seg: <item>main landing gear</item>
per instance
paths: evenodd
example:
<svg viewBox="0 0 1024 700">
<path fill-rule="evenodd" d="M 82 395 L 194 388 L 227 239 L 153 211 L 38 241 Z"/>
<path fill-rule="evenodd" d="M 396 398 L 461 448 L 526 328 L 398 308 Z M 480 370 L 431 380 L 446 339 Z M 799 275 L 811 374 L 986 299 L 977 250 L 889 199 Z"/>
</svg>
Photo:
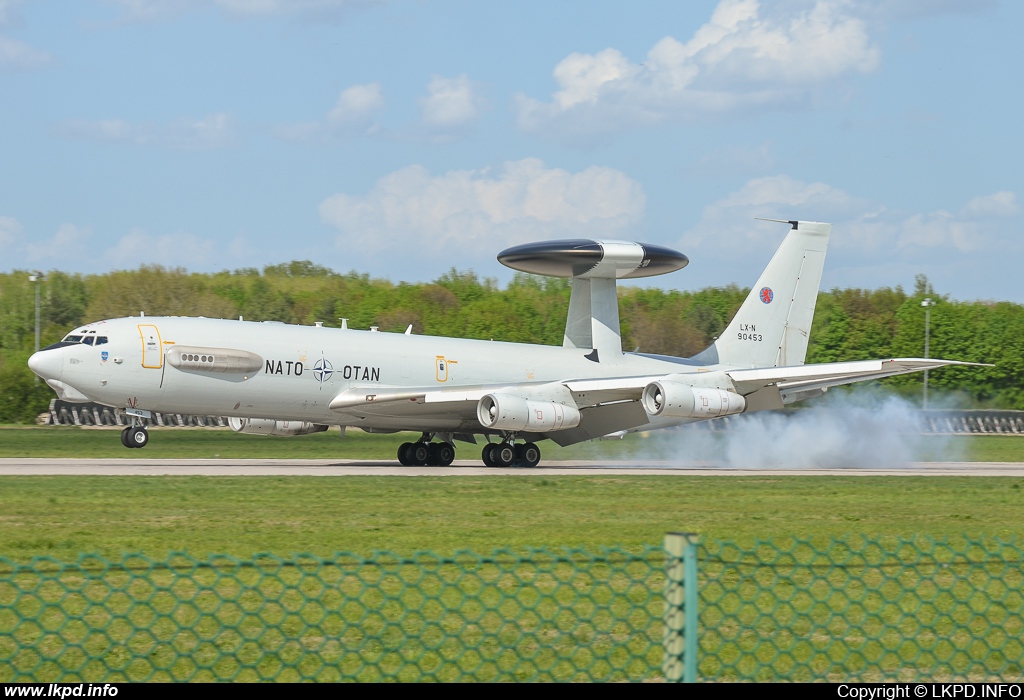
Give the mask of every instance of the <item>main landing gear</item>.
<svg viewBox="0 0 1024 700">
<path fill-rule="evenodd" d="M 540 463 L 541 455 L 539 447 L 533 443 L 527 443 L 516 445 L 510 441 L 505 441 L 498 443 L 487 443 L 482 450 L 482 459 L 486 467 L 535 467 Z"/>
<path fill-rule="evenodd" d="M 398 459 L 403 466 L 450 466 L 455 458 L 455 448 L 450 442 L 430 442 L 433 436 L 425 432 L 416 443 L 403 443 L 398 450 Z"/>
<path fill-rule="evenodd" d="M 121 441 L 124 446 L 128 448 L 140 448 L 144 447 L 148 444 L 149 438 L 148 433 L 145 427 L 132 425 L 124 429 L 121 433 Z"/>
</svg>

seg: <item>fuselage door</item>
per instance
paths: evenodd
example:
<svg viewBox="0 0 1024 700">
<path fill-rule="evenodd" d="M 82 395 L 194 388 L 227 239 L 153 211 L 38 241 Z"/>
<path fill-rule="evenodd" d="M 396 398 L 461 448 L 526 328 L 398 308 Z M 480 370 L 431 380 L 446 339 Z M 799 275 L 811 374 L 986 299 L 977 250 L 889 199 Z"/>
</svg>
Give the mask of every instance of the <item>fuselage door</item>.
<svg viewBox="0 0 1024 700">
<path fill-rule="evenodd" d="M 139 324 L 138 327 L 142 343 L 142 367 L 153 369 L 161 369 L 163 362 L 163 355 L 161 338 L 158 330 L 156 326 L 151 324 Z"/>
</svg>

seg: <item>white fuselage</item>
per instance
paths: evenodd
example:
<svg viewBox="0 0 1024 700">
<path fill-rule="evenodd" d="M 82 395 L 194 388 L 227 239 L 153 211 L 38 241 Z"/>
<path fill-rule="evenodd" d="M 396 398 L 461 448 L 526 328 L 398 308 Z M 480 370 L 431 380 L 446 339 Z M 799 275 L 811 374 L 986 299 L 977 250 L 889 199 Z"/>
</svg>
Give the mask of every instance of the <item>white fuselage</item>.
<svg viewBox="0 0 1024 700">
<path fill-rule="evenodd" d="M 41 376 L 73 388 L 89 399 L 106 405 L 152 411 L 302 421 L 332 425 L 354 425 L 370 429 L 459 430 L 483 433 L 480 424 L 434 416 L 373 416 L 356 419 L 328 408 L 331 400 L 350 387 L 423 387 L 440 389 L 537 383 L 592 378 L 696 372 L 698 367 L 629 354 L 596 362 L 584 358 L 588 351 L 570 348 L 262 322 L 176 317 L 131 317 L 92 323 L 74 332 L 94 330 L 108 340 L 104 345 L 76 344 L 44 351 L 45 367 Z M 172 366 L 167 353 L 177 347 L 242 350 L 258 355 L 262 362 L 254 372 L 219 372 Z M 661 427 L 687 421 L 665 420 L 649 427 Z"/>
</svg>

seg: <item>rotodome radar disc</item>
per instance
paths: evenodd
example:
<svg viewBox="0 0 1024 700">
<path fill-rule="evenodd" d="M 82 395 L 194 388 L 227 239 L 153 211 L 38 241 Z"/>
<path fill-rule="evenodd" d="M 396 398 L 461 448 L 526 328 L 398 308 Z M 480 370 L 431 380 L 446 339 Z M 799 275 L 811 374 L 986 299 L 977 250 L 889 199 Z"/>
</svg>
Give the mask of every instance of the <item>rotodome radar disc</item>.
<svg viewBox="0 0 1024 700">
<path fill-rule="evenodd" d="M 688 264 L 688 258 L 680 252 L 658 245 L 625 241 L 601 241 L 585 239 L 570 239 L 532 243 L 511 247 L 501 252 L 496 258 L 503 264 L 513 269 L 534 274 L 557 277 L 603 278 L 624 279 L 655 276 L 679 270 Z"/>
</svg>

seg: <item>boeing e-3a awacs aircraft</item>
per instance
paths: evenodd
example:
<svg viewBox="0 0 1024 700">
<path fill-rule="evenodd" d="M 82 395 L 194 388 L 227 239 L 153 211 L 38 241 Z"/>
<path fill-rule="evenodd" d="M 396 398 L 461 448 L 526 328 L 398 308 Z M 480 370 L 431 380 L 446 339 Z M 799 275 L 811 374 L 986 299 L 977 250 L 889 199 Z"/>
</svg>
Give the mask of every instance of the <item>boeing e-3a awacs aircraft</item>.
<svg viewBox="0 0 1024 700">
<path fill-rule="evenodd" d="M 77 328 L 61 341 L 32 355 L 28 365 L 66 401 L 92 401 L 123 409 L 133 423 L 121 433 L 125 447 L 144 447 L 150 438 L 140 420 L 154 411 L 227 416 L 236 432 L 291 436 L 320 432 L 331 426 L 355 426 L 371 432 L 419 431 L 421 439 L 401 446 L 397 457 L 405 465 L 450 464 L 455 456 L 454 440 L 476 443 L 476 435 L 487 438 L 481 455 L 486 466 L 538 465 L 538 440 L 549 439 L 562 446 L 625 431 L 649 430 L 746 412 L 780 408 L 787 403 L 817 396 L 834 386 L 961 363 L 934 359 L 892 359 L 803 365 L 831 224 L 790 220 L 791 230 L 725 331 L 710 347 L 689 359 L 621 351 L 616 280 L 656 275 L 681 269 L 689 262 L 684 255 L 664 247 L 621 241 L 566 240 L 523 245 L 504 250 L 497 259 L 516 270 L 573 279 L 563 347 L 461 339 L 336 328 L 201 318 L 141 316 L 100 321 Z"/>
</svg>

